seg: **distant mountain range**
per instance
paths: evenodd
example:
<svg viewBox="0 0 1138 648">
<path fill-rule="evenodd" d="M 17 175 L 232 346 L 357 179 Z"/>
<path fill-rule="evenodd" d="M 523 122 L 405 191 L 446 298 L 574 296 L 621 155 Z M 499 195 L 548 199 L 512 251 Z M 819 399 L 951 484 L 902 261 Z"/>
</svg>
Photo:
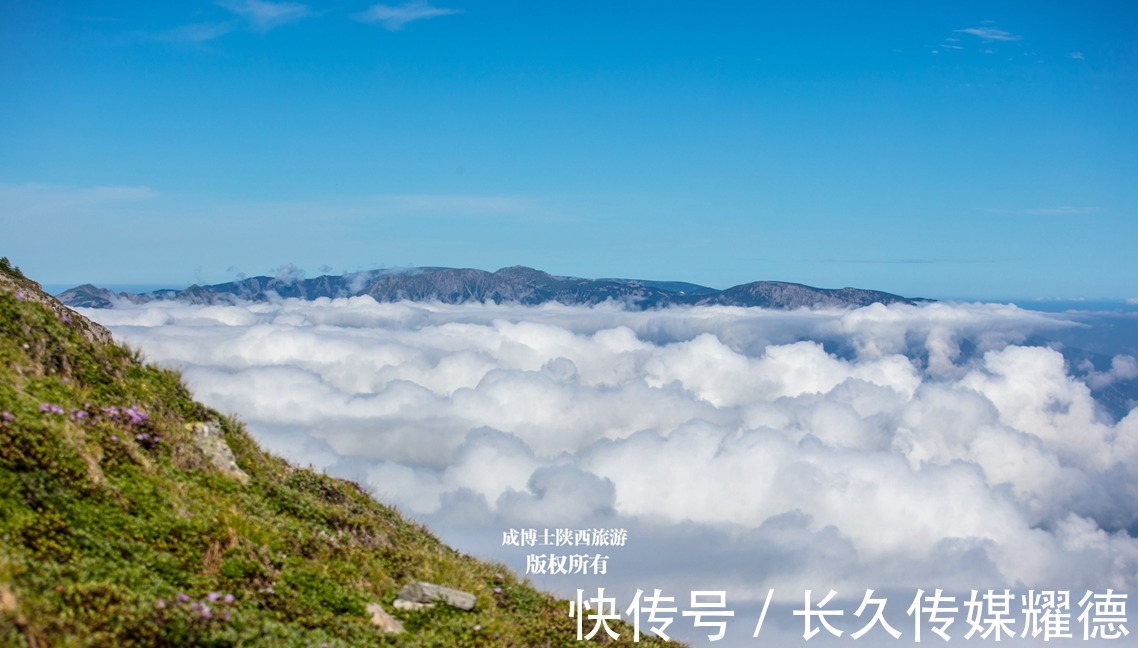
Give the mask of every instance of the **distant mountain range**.
<svg viewBox="0 0 1138 648">
<path fill-rule="evenodd" d="M 784 309 L 823 307 L 845 308 L 866 306 L 875 303 L 914 303 L 928 300 L 907 298 L 885 292 L 852 288 L 822 289 L 794 283 L 763 281 L 744 284 L 721 290 L 685 282 L 624 279 L 590 279 L 556 276 L 525 266 L 514 266 L 494 271 L 433 267 L 393 270 L 379 270 L 341 275 L 325 275 L 310 279 L 282 275 L 278 277 L 261 276 L 208 286 L 193 285 L 181 290 L 159 290 L 142 293 L 117 292 L 87 284 L 72 288 L 58 295 L 59 300 L 71 307 L 108 308 L 121 301 L 143 303 L 158 300 L 175 300 L 195 304 L 224 304 L 243 300 L 262 301 L 278 298 L 296 298 L 308 300 L 368 295 L 381 302 L 410 301 L 435 301 L 452 304 L 472 302 L 514 303 L 528 305 L 556 302 L 572 305 L 591 305 L 613 300 L 633 308 L 648 309 L 674 305 L 722 305 Z"/>
</svg>

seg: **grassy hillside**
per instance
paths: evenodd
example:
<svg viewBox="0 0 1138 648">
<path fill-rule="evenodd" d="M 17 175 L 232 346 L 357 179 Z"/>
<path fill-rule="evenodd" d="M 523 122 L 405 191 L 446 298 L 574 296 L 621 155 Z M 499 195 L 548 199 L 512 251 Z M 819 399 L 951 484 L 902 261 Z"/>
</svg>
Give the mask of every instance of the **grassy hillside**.
<svg viewBox="0 0 1138 648">
<path fill-rule="evenodd" d="M 6 262 L 0 263 L 0 646 L 234 646 L 238 645 L 345 646 L 579 646 L 567 603 L 536 591 L 502 567 L 461 555 L 354 484 L 293 466 L 260 450 L 240 424 L 194 401 L 175 373 L 142 362 L 136 352 L 109 342 L 106 331 L 62 307 Z M 465 612 L 443 605 L 416 611 L 395 610 L 392 604 L 401 586 L 421 580 L 474 593 L 475 609 Z M 200 423 L 210 424 L 231 450 L 237 465 L 228 471 L 202 436 Z M 388 634 L 372 624 L 368 605 L 377 603 L 404 623 L 406 633 Z"/>
</svg>

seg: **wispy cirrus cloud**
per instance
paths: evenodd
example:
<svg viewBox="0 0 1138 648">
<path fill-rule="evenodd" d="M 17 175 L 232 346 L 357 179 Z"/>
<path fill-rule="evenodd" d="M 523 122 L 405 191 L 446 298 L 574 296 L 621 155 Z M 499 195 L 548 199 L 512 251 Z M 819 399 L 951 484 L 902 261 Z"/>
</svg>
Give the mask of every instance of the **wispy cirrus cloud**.
<svg viewBox="0 0 1138 648">
<path fill-rule="evenodd" d="M 1094 214 L 1100 212 L 1102 208 L 1085 206 L 1070 206 L 1064 205 L 1060 206 L 1037 208 L 1015 209 L 997 208 L 984 208 L 983 211 L 996 214 L 1011 215 L 1044 216 L 1074 216 Z"/>
<path fill-rule="evenodd" d="M 917 265 L 951 263 L 990 263 L 991 259 L 954 259 L 932 258 L 906 258 L 884 259 L 849 259 L 829 258 L 824 260 L 829 263 L 858 264 L 886 264 L 909 265 Z"/>
<path fill-rule="evenodd" d="M 1000 29 L 994 27 L 985 26 L 981 27 L 974 27 L 954 30 L 955 32 L 967 34 L 978 37 L 986 41 L 1017 41 L 1022 39 L 1022 36 Z"/>
<path fill-rule="evenodd" d="M 947 37 L 939 46 L 940 48 L 961 50 L 965 48 L 959 44 L 959 38 Z"/>
<path fill-rule="evenodd" d="M 148 186 L 104 186 L 82 187 L 38 183 L 8 184 L 0 183 L 0 208 L 15 214 L 40 214 L 65 210 L 72 212 L 80 209 L 104 205 L 143 201 L 155 197 L 159 194 Z"/>
<path fill-rule="evenodd" d="M 457 9 L 436 7 L 425 1 L 415 1 L 397 5 L 375 4 L 365 11 L 355 16 L 360 22 L 377 23 L 390 31 L 399 31 L 407 24 L 415 21 L 455 14 L 462 13 L 462 10 Z"/>
<path fill-rule="evenodd" d="M 311 11 L 307 5 L 291 2 L 269 2 L 265 0 L 221 0 L 217 5 L 247 20 L 253 28 L 259 31 L 265 31 L 278 26 L 299 20 L 309 15 Z"/>
<path fill-rule="evenodd" d="M 234 20 L 224 22 L 205 22 L 188 24 L 160 32 L 151 37 L 155 40 L 173 43 L 205 43 L 221 37 L 235 30 L 238 25 Z"/>
<path fill-rule="evenodd" d="M 235 19 L 220 21 L 191 23 L 162 31 L 148 37 L 154 40 L 171 43 L 201 44 L 210 42 L 244 28 L 263 32 L 278 26 L 299 20 L 311 14 L 309 7 L 303 4 L 287 2 L 268 2 L 264 0 L 224 0 L 216 3 L 220 7 L 236 15 L 240 20 Z"/>
</svg>

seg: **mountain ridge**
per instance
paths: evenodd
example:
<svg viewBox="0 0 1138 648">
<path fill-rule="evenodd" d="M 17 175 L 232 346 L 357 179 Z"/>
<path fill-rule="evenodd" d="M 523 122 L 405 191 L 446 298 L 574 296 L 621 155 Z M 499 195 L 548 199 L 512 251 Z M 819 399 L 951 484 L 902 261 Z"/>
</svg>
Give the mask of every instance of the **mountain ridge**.
<svg viewBox="0 0 1138 648">
<path fill-rule="evenodd" d="M 571 305 L 596 305 L 610 300 L 634 309 L 648 309 L 679 305 L 716 305 L 786 309 L 825 307 L 844 308 L 897 303 L 913 304 L 930 300 L 906 297 L 881 291 L 855 288 L 829 289 L 782 281 L 755 281 L 721 290 L 688 282 L 610 278 L 592 279 L 554 275 L 526 266 L 509 266 L 493 272 L 471 268 L 421 267 L 396 271 L 380 270 L 305 278 L 293 272 L 281 272 L 275 277 L 259 276 L 205 286 L 195 284 L 181 290 L 167 289 L 139 293 L 119 292 L 86 284 L 63 291 L 57 298 L 69 307 L 108 308 L 119 302 L 142 303 L 158 300 L 173 300 L 196 304 L 234 303 L 238 301 L 265 301 L 276 298 L 318 299 L 370 296 L 380 302 L 412 301 L 416 302 L 467 303 L 510 303 L 536 305 L 553 302 Z"/>
</svg>

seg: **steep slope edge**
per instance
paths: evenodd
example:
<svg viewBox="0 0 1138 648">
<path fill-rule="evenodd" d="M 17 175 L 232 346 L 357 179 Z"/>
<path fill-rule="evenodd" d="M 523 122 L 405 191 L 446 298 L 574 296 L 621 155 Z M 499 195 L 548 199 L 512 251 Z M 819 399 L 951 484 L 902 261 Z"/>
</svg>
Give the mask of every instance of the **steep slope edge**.
<svg viewBox="0 0 1138 648">
<path fill-rule="evenodd" d="M 376 501 L 356 484 L 295 467 L 262 451 L 238 422 L 196 403 L 174 372 L 143 363 L 135 352 L 111 342 L 105 330 L 59 304 L 4 261 L 0 278 L 0 646 L 110 645 L 287 646 L 579 646 L 567 603 L 538 592 L 503 567 L 467 557 L 442 544 L 425 529 Z M 442 604 L 418 610 L 396 610 L 392 604 L 401 587 L 421 580 L 473 594 L 474 606 L 469 612 Z M 400 621 L 406 632 L 391 634 L 378 625 L 383 615 Z M 642 637 L 640 644 L 662 644 Z"/>
</svg>

